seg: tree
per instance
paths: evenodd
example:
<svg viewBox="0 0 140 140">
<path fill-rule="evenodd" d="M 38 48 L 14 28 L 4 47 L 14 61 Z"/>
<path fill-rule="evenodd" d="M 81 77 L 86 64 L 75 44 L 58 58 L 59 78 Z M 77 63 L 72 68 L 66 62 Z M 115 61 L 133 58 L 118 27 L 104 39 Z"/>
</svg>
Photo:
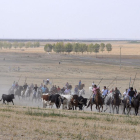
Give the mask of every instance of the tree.
<svg viewBox="0 0 140 140">
<path fill-rule="evenodd" d="M 28 41 L 25 45 L 25 47 L 26 49 L 30 47 L 30 43 Z"/>
<path fill-rule="evenodd" d="M 1 50 L 3 46 L 3 42 L 1 41 L 0 41 L 0 48 Z"/>
<path fill-rule="evenodd" d="M 53 46 L 50 44 L 46 44 L 44 47 L 44 51 L 48 52 L 52 52 L 52 50 Z"/>
<path fill-rule="evenodd" d="M 35 42 L 34 45 L 34 47 L 40 47 L 40 43 L 39 42 Z"/>
<path fill-rule="evenodd" d="M 80 51 L 83 55 L 83 52 L 86 52 L 87 50 L 87 45 L 82 43 L 81 45 L 80 43 Z"/>
<path fill-rule="evenodd" d="M 19 43 L 19 47 L 21 50 L 22 46 L 23 48 L 25 44 L 22 42 Z"/>
<path fill-rule="evenodd" d="M 100 45 L 96 43 L 94 46 L 93 50 L 96 54 L 96 59 L 97 57 L 97 53 L 99 52 L 100 46 Z"/>
<path fill-rule="evenodd" d="M 107 45 L 106 43 L 106 49 L 108 52 L 108 54 L 111 50 L 112 52 L 112 46 L 109 42 Z"/>
<path fill-rule="evenodd" d="M 17 47 L 18 49 L 19 43 L 18 42 L 14 42 L 12 46 L 16 49 Z"/>
<path fill-rule="evenodd" d="M 58 53 L 64 52 L 64 43 L 63 42 L 59 42 L 55 44 L 54 50 L 57 54 Z"/>
<path fill-rule="evenodd" d="M 90 55 L 93 51 L 94 46 L 91 42 L 91 44 L 89 44 L 87 48 L 87 52 L 90 52 Z"/>
<path fill-rule="evenodd" d="M 80 44 L 79 43 L 75 43 L 74 45 L 73 43 L 73 51 L 77 53 L 78 51 L 79 53 L 80 48 Z"/>
<path fill-rule="evenodd" d="M 25 46 L 25 48 L 32 48 L 33 46 L 34 45 L 30 42 L 27 42 Z"/>
<path fill-rule="evenodd" d="M 9 42 L 7 45 L 7 48 L 11 49 L 12 47 L 12 43 Z"/>
<path fill-rule="evenodd" d="M 72 52 L 73 49 L 73 45 L 71 43 L 67 43 L 66 45 L 65 43 L 64 49 L 65 47 L 65 52 L 69 52 L 68 53 Z"/>
<path fill-rule="evenodd" d="M 105 44 L 103 43 L 100 44 L 100 49 L 102 52 L 102 54 L 105 49 Z"/>
</svg>

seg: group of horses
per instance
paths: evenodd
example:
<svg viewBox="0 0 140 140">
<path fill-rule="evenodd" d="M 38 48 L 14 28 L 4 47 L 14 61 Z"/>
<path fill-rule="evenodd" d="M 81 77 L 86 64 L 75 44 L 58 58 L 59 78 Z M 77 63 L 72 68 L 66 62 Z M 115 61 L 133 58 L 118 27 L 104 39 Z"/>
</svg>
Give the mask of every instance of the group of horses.
<svg viewBox="0 0 140 140">
<path fill-rule="evenodd" d="M 119 114 L 119 110 L 120 104 L 123 108 L 123 114 L 129 114 L 132 107 L 133 107 L 135 111 L 135 115 L 139 114 L 138 113 L 139 108 L 140 94 L 136 95 L 138 96 L 132 100 L 131 106 L 130 107 L 129 101 L 129 97 L 123 98 L 118 95 L 120 94 L 118 94 L 114 91 L 110 93 L 108 93 L 104 98 L 102 95 L 99 89 L 94 99 L 94 101 L 92 97 L 91 96 L 88 100 L 87 98 L 87 109 L 89 106 L 92 112 L 92 107 L 95 103 L 96 107 L 96 109 L 100 112 L 105 112 L 109 107 L 110 111 L 108 112 L 112 113 L 110 112 L 114 113 L 116 108 L 116 113 Z M 18 86 L 18 88 L 9 90 L 9 94 L 13 94 L 19 98 L 26 99 L 28 98 L 29 99 L 41 101 L 42 97 L 42 92 L 41 88 L 38 88 L 38 93 L 37 91 L 35 96 L 33 93 L 33 87 L 29 86 L 28 86 L 26 90 L 23 89 L 23 86 Z M 82 88 L 80 87 L 78 95 L 74 95 L 74 93 L 70 93 L 73 98 L 74 96 L 74 101 L 80 102 L 78 100 L 78 97 L 82 97 L 83 100 L 83 94 L 84 96 L 85 92 L 83 89 L 84 85 Z M 69 95 L 65 95 L 64 96 L 64 91 L 62 90 L 58 93 L 56 89 L 54 88 L 55 89 L 54 91 L 50 90 L 47 91 L 47 93 L 52 94 L 58 94 L 63 95 L 64 98 L 65 96 L 65 99 L 69 100 Z M 103 107 L 105 107 L 104 111 L 103 108 Z M 71 88 L 73 87 L 71 86 L 70 86 Z M 77 107 L 76 105 L 75 107 Z"/>
<path fill-rule="evenodd" d="M 129 115 L 132 107 L 133 109 L 134 107 L 135 115 L 138 115 L 139 106 L 140 98 L 140 93 L 138 93 L 138 95 L 132 99 L 131 105 L 130 106 L 129 96 L 125 97 L 122 97 L 122 95 L 117 93 L 115 90 L 109 93 L 105 96 L 103 97 L 101 94 L 100 90 L 99 89 L 96 95 L 95 94 L 95 98 L 93 101 L 93 98 L 90 98 L 90 100 L 88 104 L 87 108 L 90 106 L 92 112 L 92 107 L 95 103 L 96 107 L 96 109 L 98 109 L 100 113 L 100 109 L 101 107 L 102 109 L 101 111 L 105 111 L 104 112 L 108 109 L 108 106 L 110 110 L 109 113 L 113 112 L 113 115 L 116 108 L 116 114 L 119 114 L 119 108 L 121 105 L 122 109 L 122 114 L 127 114 Z M 105 105 L 105 109 L 103 110 L 103 105 Z"/>
</svg>

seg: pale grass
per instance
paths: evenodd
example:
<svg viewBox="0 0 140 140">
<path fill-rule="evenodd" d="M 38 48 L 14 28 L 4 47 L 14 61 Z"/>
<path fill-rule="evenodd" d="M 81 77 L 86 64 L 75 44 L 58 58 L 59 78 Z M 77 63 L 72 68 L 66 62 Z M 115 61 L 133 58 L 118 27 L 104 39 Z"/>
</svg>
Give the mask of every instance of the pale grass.
<svg viewBox="0 0 140 140">
<path fill-rule="evenodd" d="M 134 135 L 136 139 L 140 139 L 139 132 L 140 134 L 140 128 L 139 124 L 140 122 L 140 118 L 135 116 L 116 115 L 101 113 L 88 112 L 72 111 L 67 111 L 52 109 L 29 108 L 25 108 L 20 106 L 10 106 L 11 111 L 10 112 L 7 110 L 7 106 L 1 104 L 0 109 L 0 119 L 2 120 L 0 124 L 1 131 L 0 134 L 0 138 L 7 139 L 13 138 L 14 140 L 23 139 L 39 139 L 43 140 L 48 139 L 89 139 L 99 139 L 106 140 L 111 139 L 115 140 L 120 139 L 133 139 Z M 45 116 L 41 115 L 44 113 L 49 114 L 54 114 L 52 115 L 43 117 Z M 36 113 L 41 114 L 36 116 Z M 10 114 L 11 117 L 7 118 Z M 93 119 L 97 117 L 99 119 Z M 32 115 L 30 114 L 32 111 Z M 60 116 L 57 115 L 60 114 Z M 137 123 L 134 122 L 136 121 Z"/>
</svg>

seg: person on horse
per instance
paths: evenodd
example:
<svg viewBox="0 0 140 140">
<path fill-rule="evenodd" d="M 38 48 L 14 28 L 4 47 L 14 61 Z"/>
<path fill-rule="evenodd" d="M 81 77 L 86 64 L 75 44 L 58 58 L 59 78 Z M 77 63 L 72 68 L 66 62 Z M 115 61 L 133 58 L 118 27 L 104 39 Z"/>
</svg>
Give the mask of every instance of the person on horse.
<svg viewBox="0 0 140 140">
<path fill-rule="evenodd" d="M 108 94 L 108 90 L 105 85 L 104 88 L 102 91 L 102 96 L 104 97 Z"/>
<path fill-rule="evenodd" d="M 127 98 L 128 94 L 128 90 L 127 88 L 123 94 L 124 99 Z"/>
<path fill-rule="evenodd" d="M 66 95 L 70 94 L 71 93 L 70 89 L 66 88 L 64 92 Z"/>
<path fill-rule="evenodd" d="M 66 86 L 67 89 L 69 87 L 69 83 L 67 82 L 65 86 Z"/>
<path fill-rule="evenodd" d="M 41 88 L 42 93 L 46 93 L 47 89 L 45 85 Z"/>
<path fill-rule="evenodd" d="M 26 82 L 25 82 L 23 86 L 24 90 L 26 90 L 28 86 Z"/>
<path fill-rule="evenodd" d="M 60 93 L 60 89 L 61 90 L 59 86 L 57 88 L 58 93 L 59 91 Z"/>
<path fill-rule="evenodd" d="M 46 85 L 48 85 L 50 81 L 49 82 L 49 78 L 48 80 L 47 78 Z"/>
<path fill-rule="evenodd" d="M 92 89 L 95 84 L 93 80 L 92 85 Z"/>
<path fill-rule="evenodd" d="M 96 92 L 100 89 L 95 85 L 93 87 L 93 103 L 94 101 L 95 95 L 98 93 Z"/>
<path fill-rule="evenodd" d="M 34 93 L 33 91 L 33 95 L 35 98 L 38 91 L 38 88 L 36 83 L 34 89 L 33 87 Z"/>
<path fill-rule="evenodd" d="M 16 82 L 15 87 L 17 90 L 19 86 L 18 83 L 18 82 Z"/>
<path fill-rule="evenodd" d="M 81 89 L 81 84 L 82 84 L 80 79 L 79 82 L 79 89 Z"/>
<path fill-rule="evenodd" d="M 43 87 L 43 83 L 42 82 L 39 88 L 42 88 Z"/>
<path fill-rule="evenodd" d="M 78 90 L 79 92 L 78 87 L 76 84 L 74 91 L 75 94 L 78 95 Z"/>
<path fill-rule="evenodd" d="M 131 87 L 129 93 L 128 92 L 129 98 L 129 102 L 131 108 L 131 103 L 133 96 L 134 98 L 135 93 L 133 89 L 133 87 Z"/>
<path fill-rule="evenodd" d="M 15 85 L 16 85 L 15 81 L 14 81 L 11 88 L 14 89 L 15 89 Z"/>
</svg>

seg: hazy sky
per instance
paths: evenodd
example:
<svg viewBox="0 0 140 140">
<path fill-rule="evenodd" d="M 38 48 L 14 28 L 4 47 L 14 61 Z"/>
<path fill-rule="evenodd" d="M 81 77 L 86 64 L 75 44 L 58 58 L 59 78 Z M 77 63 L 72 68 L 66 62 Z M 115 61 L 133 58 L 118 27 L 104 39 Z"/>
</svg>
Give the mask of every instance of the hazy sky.
<svg viewBox="0 0 140 140">
<path fill-rule="evenodd" d="M 140 39 L 140 0 L 0 0 L 0 38 L 23 38 L 27 39 L 31 38 L 48 39 L 54 38 L 61 39 L 67 38 L 74 39 L 91 39 L 96 38 L 101 39 L 105 38 L 106 39 Z"/>
</svg>

